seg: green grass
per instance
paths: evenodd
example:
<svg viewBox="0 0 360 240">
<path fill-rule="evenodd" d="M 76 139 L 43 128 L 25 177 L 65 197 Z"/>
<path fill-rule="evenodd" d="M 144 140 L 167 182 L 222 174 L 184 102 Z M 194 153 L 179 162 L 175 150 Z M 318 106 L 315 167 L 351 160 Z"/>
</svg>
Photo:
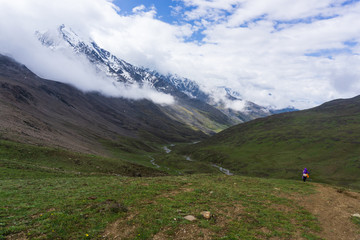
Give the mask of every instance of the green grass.
<svg viewBox="0 0 360 240">
<path fill-rule="evenodd" d="M 351 217 L 352 222 L 355 223 L 360 229 L 360 218 L 358 217 Z"/>
<path fill-rule="evenodd" d="M 20 231 L 25 232 L 28 237 L 39 237 L 45 233 L 47 239 L 81 239 L 85 234 L 89 234 L 91 238 L 96 237 L 105 228 L 107 224 L 124 215 L 124 211 L 110 208 L 112 203 L 120 203 L 126 207 L 135 204 L 145 197 L 150 197 L 166 186 L 155 185 L 150 189 L 139 186 L 138 181 L 131 181 L 118 177 L 58 177 L 60 178 L 21 180 L 1 180 L 1 210 L 2 228 L 1 233 L 3 237 Z M 92 201 L 90 197 L 97 198 Z"/>
<path fill-rule="evenodd" d="M 360 141 L 360 114 L 359 103 L 355 105 L 347 105 L 337 108 L 337 103 L 330 107 L 326 105 L 312 110 L 276 115 L 242 124 L 230 128 L 198 144 L 184 147 L 178 154 L 189 155 L 197 161 L 215 163 L 227 168 L 238 174 L 261 177 L 300 179 L 303 168 L 307 167 L 310 171 L 310 176 L 312 180 L 356 188 L 360 188 Z"/>
<path fill-rule="evenodd" d="M 94 155 L 75 153 L 60 149 L 22 144 L 3 140 L 0 140 L 0 179 L 25 178 L 31 178 L 61 176 L 64 174 L 73 175 L 91 175 L 95 174 L 100 175 L 117 175 L 134 176 L 140 174 L 143 176 L 153 176 L 164 175 L 164 173 L 157 170 L 129 162 L 119 158 L 107 158 Z"/>
<path fill-rule="evenodd" d="M 179 175 L 199 173 L 218 173 L 218 170 L 207 163 L 195 161 L 190 161 L 186 160 L 186 156 L 177 153 L 173 151 L 167 155 L 164 149 L 164 145 L 156 143 L 150 142 L 144 142 L 134 143 L 132 139 L 129 139 L 126 141 L 120 138 L 118 142 L 101 141 L 115 158 L 123 159 L 129 162 L 136 164 L 140 164 L 144 166 L 154 168 L 167 173 L 171 175 Z M 188 143 L 178 143 L 166 146 L 171 149 L 175 149 L 179 146 L 188 146 Z M 153 158 L 156 164 L 160 166 L 159 169 L 150 162 Z"/>
<path fill-rule="evenodd" d="M 65 175 L 61 177 L 38 179 L 16 179 L 0 181 L 0 205 L 1 227 L 0 234 L 1 238 L 21 233 L 31 239 L 101 239 L 106 226 L 118 219 L 124 219 L 121 228 L 134 228 L 126 237 L 130 239 L 149 239 L 166 228 L 165 234 L 170 238 L 180 229 L 190 223 L 182 217 L 191 213 L 199 218 L 195 223 L 196 228 L 210 231 L 214 239 L 255 239 L 255 236 L 265 238 L 270 237 L 291 238 L 300 234 L 305 235 L 309 233 L 315 235 L 320 230 L 316 219 L 293 201 L 279 195 L 311 193 L 314 189 L 309 185 L 304 185 L 299 182 L 276 180 L 267 180 L 235 176 L 231 177 L 220 175 L 197 175 L 177 177 L 139 178 L 134 178 L 107 176 L 97 176 L 77 177 Z M 205 210 L 211 211 L 213 218 L 209 220 L 200 218 L 200 212 Z M 128 220 L 129 215 L 135 216 Z"/>
<path fill-rule="evenodd" d="M 275 238 L 289 239 L 298 236 L 313 236 L 314 240 L 320 230 L 318 222 L 312 215 L 286 196 L 296 194 L 311 194 L 314 190 L 310 184 L 305 185 L 299 181 L 272 180 L 215 174 L 215 170 L 204 163 L 186 161 L 183 156 L 175 154 L 162 154 L 158 152 L 145 152 L 156 158 L 157 164 L 164 164 L 171 175 L 180 170 L 184 176 L 146 177 L 140 178 L 126 177 L 134 170 L 154 176 L 164 174 L 158 170 L 139 166 L 117 158 L 109 158 L 73 153 L 64 150 L 25 145 L 1 140 L 0 151 L 0 239 L 12 238 L 47 239 L 102 239 L 108 227 L 117 221 L 118 234 L 125 234 L 122 239 L 150 239 L 158 234 L 170 240 L 178 232 L 188 228 L 195 229 L 197 235 L 209 234 L 213 239 L 236 239 Z M 210 220 L 203 219 L 199 213 L 206 210 L 213 214 Z M 190 213 L 199 219 L 191 223 L 183 218 Z M 185 174 L 194 171 L 212 172 L 212 174 Z M 121 151 L 117 154 L 126 154 L 136 156 L 136 152 Z"/>
</svg>

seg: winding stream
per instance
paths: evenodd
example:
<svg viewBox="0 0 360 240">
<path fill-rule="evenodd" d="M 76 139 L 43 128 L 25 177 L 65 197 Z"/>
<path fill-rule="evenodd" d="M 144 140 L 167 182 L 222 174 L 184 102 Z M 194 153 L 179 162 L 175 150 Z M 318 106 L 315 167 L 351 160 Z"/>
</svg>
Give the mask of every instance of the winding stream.
<svg viewBox="0 0 360 240">
<path fill-rule="evenodd" d="M 155 163 L 155 159 L 151 156 L 147 156 L 152 159 L 149 161 L 152 162 L 150 163 L 156 167 L 156 168 L 160 168 L 160 166 L 159 165 Z"/>
<path fill-rule="evenodd" d="M 172 150 L 167 147 L 168 146 L 164 146 L 163 148 L 167 154 L 171 152 Z"/>
<path fill-rule="evenodd" d="M 231 171 L 227 169 L 222 167 L 215 164 L 211 164 L 212 166 L 217 168 L 223 173 L 229 176 L 234 175 L 234 174 L 230 172 Z"/>
<path fill-rule="evenodd" d="M 211 166 L 219 169 L 219 171 L 220 171 L 226 175 L 230 176 L 235 175 L 229 171 L 231 170 L 222 167 L 215 164 L 211 164 Z M 156 167 L 156 168 L 160 168 L 160 166 L 159 165 L 155 163 L 155 159 L 153 157 L 149 156 L 151 159 L 150 161 L 152 165 Z M 168 146 L 164 146 L 163 149 L 166 153 L 167 154 L 168 154 L 172 151 Z M 190 158 L 192 157 L 188 156 L 184 156 L 184 157 L 187 161 L 194 162 L 196 161 Z M 170 147 L 175 146 L 174 144 L 171 144 Z M 193 144 L 199 143 L 197 142 L 193 142 Z M 168 167 L 167 169 L 169 169 Z"/>
</svg>

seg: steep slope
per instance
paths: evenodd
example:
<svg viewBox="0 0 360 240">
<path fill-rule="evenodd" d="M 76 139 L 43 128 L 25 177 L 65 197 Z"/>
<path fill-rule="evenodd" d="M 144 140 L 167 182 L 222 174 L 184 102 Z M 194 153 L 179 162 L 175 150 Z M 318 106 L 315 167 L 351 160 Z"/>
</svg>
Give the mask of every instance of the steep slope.
<svg viewBox="0 0 360 240">
<path fill-rule="evenodd" d="M 210 138 L 187 148 L 184 153 L 191 155 L 192 159 L 212 162 L 226 167 L 239 174 L 283 178 L 299 178 L 304 167 L 310 169 L 312 180 L 331 182 L 360 188 L 360 96 L 350 99 L 335 100 L 309 110 L 275 115 L 261 119 L 258 119 L 229 128 Z"/>
<path fill-rule="evenodd" d="M 84 93 L 68 85 L 39 78 L 31 72 L 24 66 L 5 56 L 0 56 L 0 137 L 7 139 L 24 142 L 63 147 L 77 151 L 95 153 L 104 153 L 104 149 L 99 141 L 116 141 L 121 137 L 159 142 L 190 141 L 206 137 L 205 133 L 194 130 L 182 123 L 169 117 L 165 108 L 146 100 L 134 101 L 118 98 L 108 98 L 96 93 Z"/>
<path fill-rule="evenodd" d="M 216 115 L 223 114 L 227 116 L 225 121 L 223 120 L 219 123 L 215 121 L 213 124 L 217 125 L 214 129 L 210 126 L 210 130 L 225 129 L 221 124 L 232 125 L 260 117 L 267 116 L 271 114 L 268 109 L 259 106 L 251 102 L 239 98 L 240 94 L 228 88 L 222 87 L 215 89 L 213 93 L 205 93 L 195 81 L 175 75 L 163 75 L 153 70 L 135 66 L 119 58 L 108 51 L 102 48 L 94 41 L 85 37 L 81 37 L 68 26 L 62 25 L 55 31 L 50 30 L 41 32 L 37 31 L 36 35 L 40 42 L 46 47 L 58 52 L 62 52 L 63 54 L 67 54 L 71 51 L 77 55 L 85 58 L 92 64 L 98 73 L 108 77 L 110 81 L 117 82 L 121 82 L 127 85 L 137 84 L 141 86 L 148 86 L 158 91 L 170 94 L 175 97 L 179 104 L 189 112 L 197 112 L 192 116 L 186 115 L 189 119 L 187 123 L 206 132 L 212 133 L 201 124 L 204 122 L 204 115 L 196 108 L 199 106 L 190 100 L 198 100 L 194 102 L 197 103 L 202 102 L 208 104 L 207 110 L 213 112 L 207 115 L 212 117 L 212 113 L 221 110 Z M 226 95 L 227 101 L 240 101 L 245 107 L 240 111 L 231 110 L 226 106 L 214 100 L 213 95 L 220 95 Z M 178 112 L 179 108 L 173 108 L 170 114 L 179 113 L 176 115 L 184 115 L 185 112 Z M 184 122 L 187 118 L 182 118 Z"/>
</svg>

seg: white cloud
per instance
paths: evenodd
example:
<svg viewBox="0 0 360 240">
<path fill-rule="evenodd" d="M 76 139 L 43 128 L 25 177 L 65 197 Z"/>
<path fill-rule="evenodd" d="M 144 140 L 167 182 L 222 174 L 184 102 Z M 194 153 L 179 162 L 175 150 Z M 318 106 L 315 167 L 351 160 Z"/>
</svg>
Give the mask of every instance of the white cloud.
<svg viewBox="0 0 360 240">
<path fill-rule="evenodd" d="M 145 6 L 144 5 L 140 5 L 138 6 L 133 8 L 132 11 L 134 13 L 135 13 L 145 10 Z"/>
<path fill-rule="evenodd" d="M 234 101 L 226 101 L 225 99 L 225 106 L 228 108 L 235 109 L 233 110 L 240 111 L 246 111 L 246 106 L 247 106 L 245 101 L 236 100 Z"/>
<path fill-rule="evenodd" d="M 114 84 L 112 79 L 98 73 L 85 57 L 78 56 L 70 49 L 65 48 L 60 51 L 53 51 L 41 45 L 34 35 L 37 30 L 53 30 L 58 28 L 61 24 L 65 23 L 70 25 L 86 39 L 89 37 L 89 32 L 103 25 L 100 23 L 109 23 L 114 19 L 121 18 L 116 12 L 120 10 L 110 2 L 99 0 L 89 2 L 84 0 L 80 0 L 75 2 L 67 0 L 59 1 L 54 1 L 50 4 L 45 0 L 39 0 L 27 1 L 21 0 L 10 3 L 9 1 L 0 0 L 0 8 L 5 11 L 0 15 L 0 53 L 12 56 L 17 60 L 27 66 L 37 74 L 42 77 L 70 84 L 78 88 L 83 91 L 89 92 L 96 91 L 108 96 L 135 99 L 148 99 L 159 104 L 173 104 L 174 100 L 172 96 L 158 92 L 145 86 L 141 87 L 136 85 L 126 86 L 120 83 Z M 140 7 L 137 11 L 141 11 Z"/>
<path fill-rule="evenodd" d="M 304 0 L 300 1 L 284 0 L 179 0 L 173 9 L 173 13 L 178 16 L 182 14 L 183 18 L 178 24 L 169 24 L 156 18 L 156 8 L 146 9 L 138 5 L 134 10 L 133 15 L 125 16 L 110 1 L 102 0 L 85 1 L 55 0 L 50 3 L 45 0 L 20 0 L 14 1 L 0 0 L 0 8 L 3 12 L 0 16 L 0 50 L 30 61 L 31 54 L 24 56 L 23 52 L 27 52 L 31 42 L 28 38 L 36 29 L 51 29 L 63 23 L 84 34 L 88 34 L 104 48 L 130 63 L 156 69 L 163 73 L 174 73 L 195 80 L 208 92 L 216 86 L 228 86 L 241 93 L 244 99 L 252 101 L 258 104 L 285 107 L 292 105 L 298 108 L 307 108 L 335 98 L 350 97 L 360 94 L 359 77 L 360 31 L 356 24 L 360 18 L 360 2 L 355 2 L 349 5 L 341 5 L 345 1 L 331 0 Z M 201 44 L 187 40 L 195 33 L 202 33 L 204 38 Z M 346 40 L 357 44 L 346 45 Z"/>
</svg>

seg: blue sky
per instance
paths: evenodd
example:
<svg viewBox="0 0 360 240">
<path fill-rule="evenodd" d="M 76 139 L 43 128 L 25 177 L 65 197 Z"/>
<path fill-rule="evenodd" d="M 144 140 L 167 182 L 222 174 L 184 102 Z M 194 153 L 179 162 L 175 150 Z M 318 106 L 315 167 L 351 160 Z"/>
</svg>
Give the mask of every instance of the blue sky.
<svg viewBox="0 0 360 240">
<path fill-rule="evenodd" d="M 188 19 L 184 16 L 184 12 L 188 11 L 194 8 L 193 6 L 186 6 L 183 1 L 175 0 L 118 0 L 114 0 L 113 3 L 120 8 L 119 15 L 130 15 L 134 14 L 133 9 L 137 7 L 142 5 L 145 7 L 144 11 L 154 8 L 157 13 L 155 17 L 159 20 L 171 24 L 179 25 L 186 23 L 195 24 L 194 20 Z M 203 28 L 199 28 L 196 32 L 195 30 L 192 35 L 185 38 L 185 42 L 192 42 L 201 43 L 205 36 L 202 32 Z M 181 9 L 178 13 L 176 9 Z"/>
<path fill-rule="evenodd" d="M 119 7 L 121 9 L 120 14 L 129 15 L 133 14 L 132 12 L 133 8 L 137 7 L 138 6 L 143 5 L 148 9 L 154 6 L 156 9 L 158 18 L 166 22 L 172 23 L 172 22 L 177 20 L 177 18 L 174 18 L 171 14 L 172 8 L 169 7 L 172 6 L 176 6 L 176 2 L 174 2 L 171 0 L 139 0 L 115 0 L 113 3 Z"/>
</svg>

